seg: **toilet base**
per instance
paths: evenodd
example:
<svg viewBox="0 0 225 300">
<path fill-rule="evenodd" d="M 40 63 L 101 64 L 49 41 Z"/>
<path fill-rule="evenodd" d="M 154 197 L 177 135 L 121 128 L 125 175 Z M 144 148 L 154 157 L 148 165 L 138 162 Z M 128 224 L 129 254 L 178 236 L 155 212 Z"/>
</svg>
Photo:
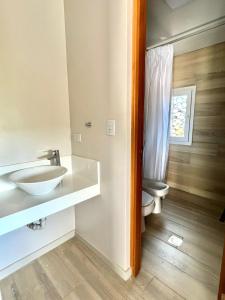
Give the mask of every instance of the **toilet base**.
<svg viewBox="0 0 225 300">
<path fill-rule="evenodd" d="M 149 213 L 147 214 L 143 214 L 143 210 L 142 213 L 142 223 L 141 227 L 142 229 L 142 233 L 146 232 L 145 231 L 145 217 L 146 217 L 152 213 L 154 214 L 158 214 L 161 213 L 162 203 L 163 197 L 154 197 L 154 206 L 153 210 Z"/>
<path fill-rule="evenodd" d="M 155 206 L 152 212 L 153 214 L 157 214 L 161 213 L 161 206 L 162 208 L 161 201 L 162 203 L 161 197 L 156 197 L 155 195 L 154 200 Z"/>
<path fill-rule="evenodd" d="M 142 224 L 141 229 L 142 231 L 140 232 L 144 233 L 145 231 L 145 218 L 146 217 L 142 216 Z"/>
</svg>

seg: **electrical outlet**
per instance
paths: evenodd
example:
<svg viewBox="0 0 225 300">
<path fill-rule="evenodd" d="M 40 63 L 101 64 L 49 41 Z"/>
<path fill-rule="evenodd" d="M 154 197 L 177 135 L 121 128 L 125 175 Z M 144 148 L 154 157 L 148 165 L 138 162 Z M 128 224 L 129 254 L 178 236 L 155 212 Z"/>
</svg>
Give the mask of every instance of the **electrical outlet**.
<svg viewBox="0 0 225 300">
<path fill-rule="evenodd" d="M 81 143 L 82 141 L 82 137 L 81 133 L 73 133 L 72 136 L 72 141 L 75 143 Z"/>
</svg>

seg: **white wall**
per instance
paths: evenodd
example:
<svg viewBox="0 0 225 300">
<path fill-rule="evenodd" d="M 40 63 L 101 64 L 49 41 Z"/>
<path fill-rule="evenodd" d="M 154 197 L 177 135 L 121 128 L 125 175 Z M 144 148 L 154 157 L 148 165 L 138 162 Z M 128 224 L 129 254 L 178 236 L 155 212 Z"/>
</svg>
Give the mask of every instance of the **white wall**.
<svg viewBox="0 0 225 300">
<path fill-rule="evenodd" d="M 100 251 L 115 264 L 119 265 L 124 271 L 130 267 L 129 256 L 129 220 L 130 210 L 129 206 L 130 154 L 130 71 L 131 56 L 129 52 L 131 48 L 131 16 L 132 12 L 130 0 L 97 0 L 93 1 L 85 0 L 65 0 L 65 11 L 67 46 L 68 72 L 70 103 L 71 129 L 73 133 L 82 133 L 82 143 L 72 143 L 72 154 L 84 156 L 99 160 L 101 164 L 101 189 L 102 195 L 92 201 L 78 205 L 75 210 L 76 220 L 76 229 L 80 235 Z M 105 136 L 105 124 L 107 119 L 116 119 L 116 136 Z M 93 121 L 93 127 L 88 129 L 83 124 L 88 121 Z"/>
<path fill-rule="evenodd" d="M 67 73 L 64 10 L 63 0 L 22 0 L 18 1 L 10 0 L 0 0 L 0 7 L 0 166 L 36 160 L 38 156 L 43 155 L 42 151 L 52 148 L 60 149 L 62 156 L 71 155 L 70 124 L 68 88 Z M 5 271 L 4 268 L 27 256 L 63 236 L 74 229 L 74 209 L 71 208 L 49 217 L 46 228 L 39 232 L 33 232 L 25 227 L 0 237 L 0 278 Z"/>
<path fill-rule="evenodd" d="M 60 149 L 62 156 L 71 154 L 70 133 L 69 106 L 66 58 L 66 50 L 63 0 L 22 0 L 18 1 L 10 0 L 0 0 L 0 7 L 0 127 L 0 166 L 35 160 L 38 156 L 43 155 L 43 151 L 53 148 Z"/>
<path fill-rule="evenodd" d="M 4 235 L 0 236 L 0 279 L 6 275 L 10 270 L 14 271 L 18 262 L 25 258 L 27 261 L 27 257 L 54 242 L 58 239 L 73 231 L 75 226 L 74 211 L 72 208 L 69 208 L 60 212 L 56 214 L 50 215 L 47 219 L 45 228 L 41 230 L 34 231 L 26 227 L 21 228 Z M 12 267 L 13 263 L 15 265 Z"/>
<path fill-rule="evenodd" d="M 67 45 L 70 103 L 70 112 L 72 133 L 82 132 L 82 143 L 78 144 L 73 143 L 72 153 L 100 160 L 102 168 L 101 196 L 76 208 L 76 227 L 80 235 L 100 251 L 115 264 L 125 270 L 129 269 L 129 242 L 130 238 L 129 225 L 130 209 L 129 205 L 130 179 L 130 121 L 131 31 L 131 0 L 94 0 L 65 0 Z M 70 154 L 70 127 L 68 95 L 63 0 L 43 0 L 2 0 L 0 4 L 0 105 L 0 165 L 5 165 L 34 160 L 47 148 L 59 148 L 62 155 Z M 59 223 L 66 231 L 73 229 L 73 215 L 70 210 L 68 217 L 56 215 L 50 219 L 51 228 L 41 231 L 41 238 L 33 242 L 33 234 L 25 228 L 2 237 L 0 241 L 4 242 L 3 256 L 19 236 L 23 236 L 23 244 L 27 245 L 26 249 L 21 248 L 18 256 L 11 255 L 10 264 L 50 242 L 49 233 Z M 107 119 L 116 119 L 116 137 L 105 136 L 105 123 Z M 93 121 L 93 127 L 88 129 L 83 125 L 87 121 Z M 55 239 L 66 232 L 57 229 Z M 0 267 L 4 268 L 9 262 L 6 262 Z"/>
</svg>

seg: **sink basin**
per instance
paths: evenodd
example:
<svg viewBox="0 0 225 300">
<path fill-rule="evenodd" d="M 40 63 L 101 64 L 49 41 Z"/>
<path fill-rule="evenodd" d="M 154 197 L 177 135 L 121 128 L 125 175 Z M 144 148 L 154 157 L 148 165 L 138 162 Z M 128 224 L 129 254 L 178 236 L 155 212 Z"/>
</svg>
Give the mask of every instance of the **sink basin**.
<svg viewBox="0 0 225 300">
<path fill-rule="evenodd" d="M 51 191 L 60 183 L 67 171 L 66 167 L 56 166 L 36 166 L 38 167 L 33 167 L 20 170 L 13 173 L 9 176 L 9 179 L 16 184 L 19 188 L 32 195 L 41 195 L 49 193 Z"/>
</svg>

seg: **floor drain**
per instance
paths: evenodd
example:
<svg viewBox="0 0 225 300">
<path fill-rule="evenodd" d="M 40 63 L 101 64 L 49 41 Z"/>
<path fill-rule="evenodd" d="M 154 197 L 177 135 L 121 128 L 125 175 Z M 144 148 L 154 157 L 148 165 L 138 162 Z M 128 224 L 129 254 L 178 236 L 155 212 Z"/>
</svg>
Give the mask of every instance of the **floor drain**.
<svg viewBox="0 0 225 300">
<path fill-rule="evenodd" d="M 222 214 L 219 220 L 221 222 L 225 222 L 225 209 L 224 209 Z"/>
<path fill-rule="evenodd" d="M 175 235 L 171 235 L 169 239 L 168 238 L 168 242 L 172 245 L 176 247 L 180 247 L 181 246 L 183 242 L 183 238 Z"/>
</svg>

